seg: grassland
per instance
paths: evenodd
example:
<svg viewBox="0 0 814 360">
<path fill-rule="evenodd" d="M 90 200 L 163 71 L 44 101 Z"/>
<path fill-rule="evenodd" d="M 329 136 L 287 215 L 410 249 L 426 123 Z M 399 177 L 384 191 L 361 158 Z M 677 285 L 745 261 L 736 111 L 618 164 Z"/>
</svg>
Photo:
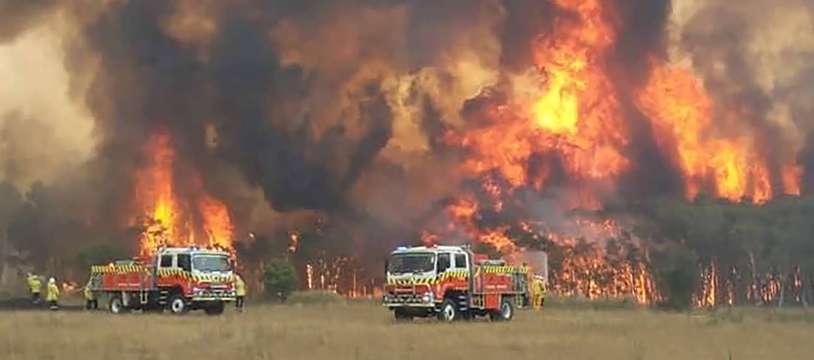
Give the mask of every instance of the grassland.
<svg viewBox="0 0 814 360">
<path fill-rule="evenodd" d="M 230 311 L 218 318 L 196 313 L 181 317 L 157 314 L 132 314 L 116 316 L 105 313 L 28 311 L 0 311 L 0 359 L 57 359 L 61 360 L 116 359 L 333 359 L 625 359 L 693 359 L 811 359 L 814 353 L 814 319 L 807 313 L 791 311 L 777 313 L 766 310 L 739 310 L 700 314 L 675 314 L 633 309 L 599 310 L 552 307 L 541 312 L 521 311 L 511 323 L 491 323 L 484 321 L 472 323 L 442 324 L 429 321 L 417 321 L 411 324 L 395 324 L 386 310 L 370 303 L 271 305 L 249 305 L 245 313 Z"/>
</svg>

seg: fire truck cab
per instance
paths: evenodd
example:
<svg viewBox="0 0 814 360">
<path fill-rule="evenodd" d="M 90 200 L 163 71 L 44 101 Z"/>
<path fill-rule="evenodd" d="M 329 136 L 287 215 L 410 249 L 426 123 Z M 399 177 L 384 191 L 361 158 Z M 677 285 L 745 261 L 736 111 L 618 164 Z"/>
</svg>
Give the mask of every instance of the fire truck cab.
<svg viewBox="0 0 814 360">
<path fill-rule="evenodd" d="M 453 321 L 461 319 L 471 319 L 477 316 L 488 316 L 494 321 L 507 321 L 512 319 L 515 309 L 526 307 L 529 303 L 528 280 L 528 269 L 524 266 L 517 267 L 508 265 L 503 260 L 489 260 L 486 255 L 473 253 L 469 246 L 422 246 L 418 247 L 401 247 L 392 252 L 386 263 L 386 283 L 383 304 L 393 311 L 397 320 L 407 320 L 417 317 L 426 317 L 435 316 L 444 321 Z"/>
<path fill-rule="evenodd" d="M 109 308 L 112 313 L 119 313 L 129 310 L 167 310 L 173 313 L 184 313 L 190 310 L 203 310 L 209 314 L 219 314 L 223 312 L 226 303 L 235 300 L 235 281 L 233 269 L 234 262 L 230 253 L 215 249 L 203 249 L 195 247 L 183 248 L 161 248 L 154 254 L 146 258 L 116 261 L 108 265 L 92 266 L 90 288 L 98 295 L 106 295 L 109 299 Z"/>
</svg>

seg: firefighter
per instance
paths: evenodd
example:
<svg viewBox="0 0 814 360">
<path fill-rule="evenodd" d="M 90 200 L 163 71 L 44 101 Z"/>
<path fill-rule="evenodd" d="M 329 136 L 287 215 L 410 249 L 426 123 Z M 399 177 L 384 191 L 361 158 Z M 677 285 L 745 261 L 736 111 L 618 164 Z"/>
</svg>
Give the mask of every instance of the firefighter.
<svg viewBox="0 0 814 360">
<path fill-rule="evenodd" d="M 40 294 L 42 285 L 39 277 L 29 272 L 27 275 L 27 280 L 29 287 L 31 300 L 33 304 L 38 304 L 41 300 Z"/>
<path fill-rule="evenodd" d="M 48 304 L 50 309 L 55 311 L 59 309 L 58 301 L 60 293 L 59 289 L 54 278 L 52 276 L 48 282 L 47 289 L 47 293 L 46 300 Z"/>
<path fill-rule="evenodd" d="M 92 286 L 92 280 L 90 279 L 84 288 L 84 294 L 86 301 L 86 310 L 94 310 L 98 309 L 98 301 L 95 293 L 91 290 Z"/>
<path fill-rule="evenodd" d="M 243 311 L 244 301 L 246 293 L 246 285 L 241 276 L 236 274 L 235 284 L 236 306 L 237 309 L 242 312 Z"/>
<path fill-rule="evenodd" d="M 545 296 L 545 282 L 542 276 L 538 275 L 534 275 L 531 286 L 532 299 L 532 303 L 535 310 L 540 310 L 544 304 Z"/>
</svg>

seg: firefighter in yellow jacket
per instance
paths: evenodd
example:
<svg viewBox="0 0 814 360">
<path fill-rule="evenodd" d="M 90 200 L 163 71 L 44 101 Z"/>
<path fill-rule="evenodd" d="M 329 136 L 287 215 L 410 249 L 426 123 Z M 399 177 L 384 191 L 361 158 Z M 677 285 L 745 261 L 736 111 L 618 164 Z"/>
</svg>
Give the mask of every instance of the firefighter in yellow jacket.
<svg viewBox="0 0 814 360">
<path fill-rule="evenodd" d="M 236 307 L 239 311 L 243 311 L 244 302 L 246 293 L 246 285 L 241 276 L 236 274 L 235 285 Z"/>
<path fill-rule="evenodd" d="M 31 273 L 27 273 L 27 281 L 29 286 L 30 292 L 31 301 L 35 304 L 39 303 L 41 299 L 40 295 L 42 286 L 41 282 L 39 277 Z"/>
<path fill-rule="evenodd" d="M 53 277 L 51 277 L 48 282 L 47 289 L 47 293 L 46 300 L 51 310 L 58 310 L 59 308 L 58 301 L 60 293 L 59 289 Z"/>
<path fill-rule="evenodd" d="M 532 281 L 531 286 L 532 303 L 535 310 L 540 310 L 544 304 L 546 287 L 543 277 L 539 275 L 535 275 Z"/>
<path fill-rule="evenodd" d="M 95 294 L 92 290 L 92 280 L 90 279 L 84 288 L 84 294 L 86 302 L 86 310 L 94 310 L 98 309 L 98 301 Z"/>
</svg>

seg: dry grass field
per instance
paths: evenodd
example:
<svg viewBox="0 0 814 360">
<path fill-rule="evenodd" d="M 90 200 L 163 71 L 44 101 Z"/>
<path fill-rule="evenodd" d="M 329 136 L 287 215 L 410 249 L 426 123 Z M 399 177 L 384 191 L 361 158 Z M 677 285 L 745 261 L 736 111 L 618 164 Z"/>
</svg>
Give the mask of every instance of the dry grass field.
<svg viewBox="0 0 814 360">
<path fill-rule="evenodd" d="M 766 310 L 742 310 L 712 314 L 672 314 L 643 310 L 583 310 L 552 308 L 538 313 L 522 310 L 511 323 L 490 323 L 486 321 L 471 323 L 443 324 L 425 321 L 408 324 L 395 324 L 386 310 L 372 304 L 354 303 L 322 305 L 250 305 L 244 314 L 229 311 L 221 317 L 209 317 L 197 312 L 179 318 L 166 314 L 131 314 L 116 316 L 105 313 L 28 311 L 0 311 L 0 360 L 56 359 L 60 360 L 117 359 L 287 359 L 557 359 L 679 359 L 683 360 L 808 359 L 814 358 L 814 322 L 807 314 L 800 312 L 773 313 Z"/>
</svg>

